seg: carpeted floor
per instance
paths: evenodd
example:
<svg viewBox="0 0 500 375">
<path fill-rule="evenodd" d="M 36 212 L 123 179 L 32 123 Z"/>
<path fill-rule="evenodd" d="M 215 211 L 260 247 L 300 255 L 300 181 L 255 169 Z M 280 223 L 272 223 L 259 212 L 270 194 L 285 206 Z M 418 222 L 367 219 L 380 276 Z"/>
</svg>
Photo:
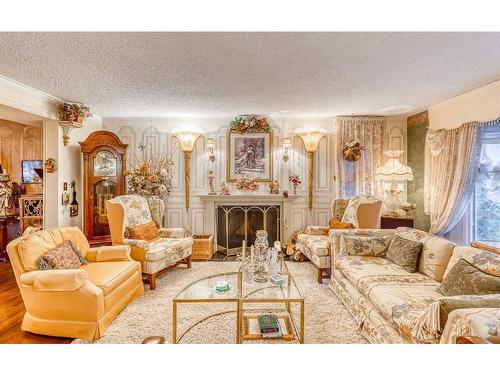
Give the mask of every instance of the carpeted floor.
<svg viewBox="0 0 500 375">
<path fill-rule="evenodd" d="M 146 336 L 165 336 L 169 343 L 172 338 L 172 298 L 185 286 L 202 277 L 217 273 L 236 271 L 240 262 L 193 262 L 192 270 L 181 266 L 159 277 L 155 291 L 150 291 L 147 286 L 145 295 L 134 301 L 115 319 L 107 330 L 104 337 L 92 343 L 140 343 Z M 315 269 L 311 263 L 300 263 L 286 262 L 293 275 L 298 287 L 305 299 L 305 343 L 358 343 L 368 343 L 358 331 L 355 321 L 343 305 L 326 285 L 321 285 L 316 282 Z M 237 313 L 229 312 L 205 320 L 195 326 L 181 338 L 181 343 L 235 343 L 236 335 L 235 321 Z M 180 336 L 187 327 L 214 313 L 235 310 L 235 304 L 206 303 L 198 304 L 181 304 L 178 310 L 178 335 Z M 82 340 L 74 340 L 73 343 L 88 343 Z"/>
</svg>

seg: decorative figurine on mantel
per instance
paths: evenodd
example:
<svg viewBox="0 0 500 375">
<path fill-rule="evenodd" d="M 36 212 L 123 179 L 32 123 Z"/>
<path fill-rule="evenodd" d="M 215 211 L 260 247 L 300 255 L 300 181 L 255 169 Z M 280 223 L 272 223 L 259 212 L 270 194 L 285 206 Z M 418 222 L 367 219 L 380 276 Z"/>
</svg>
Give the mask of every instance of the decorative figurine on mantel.
<svg viewBox="0 0 500 375">
<path fill-rule="evenodd" d="M 280 186 L 279 182 L 276 180 L 275 180 L 269 183 L 270 193 L 271 194 L 279 194 L 279 190 Z"/>
<path fill-rule="evenodd" d="M 216 195 L 214 184 L 215 184 L 215 174 L 213 170 L 211 170 L 208 172 L 209 190 L 209 195 Z"/>
<path fill-rule="evenodd" d="M 227 182 L 223 182 L 220 186 L 220 190 L 219 194 L 222 195 L 230 195 L 230 193 L 229 186 L 225 183 Z"/>
</svg>

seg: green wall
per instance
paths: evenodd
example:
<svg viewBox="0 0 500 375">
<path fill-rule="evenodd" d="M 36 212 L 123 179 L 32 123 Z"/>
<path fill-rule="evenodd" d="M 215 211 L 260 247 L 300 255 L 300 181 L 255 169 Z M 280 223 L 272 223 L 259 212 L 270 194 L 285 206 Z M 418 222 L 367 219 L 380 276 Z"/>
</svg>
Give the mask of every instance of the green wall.
<svg viewBox="0 0 500 375">
<path fill-rule="evenodd" d="M 415 115 L 413 122 L 409 117 L 407 132 L 407 165 L 412 168 L 414 177 L 413 181 L 408 182 L 408 202 L 417 204 L 416 210 L 409 213 L 413 214 L 415 219 L 415 228 L 425 231 L 429 231 L 430 225 L 429 216 L 424 213 L 424 180 L 425 140 L 427 129 L 429 125 L 428 119 L 426 113 Z"/>
</svg>

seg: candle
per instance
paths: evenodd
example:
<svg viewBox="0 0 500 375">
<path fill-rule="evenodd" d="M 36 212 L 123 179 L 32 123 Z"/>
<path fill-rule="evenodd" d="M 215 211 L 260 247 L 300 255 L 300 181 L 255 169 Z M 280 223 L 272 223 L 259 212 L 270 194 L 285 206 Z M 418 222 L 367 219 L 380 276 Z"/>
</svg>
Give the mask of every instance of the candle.
<svg viewBox="0 0 500 375">
<path fill-rule="evenodd" d="M 243 240 L 242 243 L 242 258 L 243 262 L 245 260 L 246 244 L 245 240 Z"/>
<path fill-rule="evenodd" d="M 251 245 L 251 250 L 250 248 L 251 254 L 250 256 L 251 260 L 251 267 L 254 267 L 254 245 Z"/>
</svg>

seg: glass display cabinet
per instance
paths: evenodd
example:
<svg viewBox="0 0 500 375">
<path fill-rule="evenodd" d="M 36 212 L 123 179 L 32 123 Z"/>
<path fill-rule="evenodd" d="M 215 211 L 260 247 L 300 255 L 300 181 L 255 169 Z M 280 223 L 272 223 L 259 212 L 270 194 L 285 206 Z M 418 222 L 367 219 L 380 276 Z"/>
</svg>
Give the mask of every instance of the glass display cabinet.
<svg viewBox="0 0 500 375">
<path fill-rule="evenodd" d="M 125 182 L 123 173 L 126 165 L 126 155 L 127 145 L 122 143 L 116 134 L 108 131 L 97 131 L 90 134 L 84 142 L 79 142 L 83 154 L 84 186 L 83 198 L 84 200 L 84 232 L 91 245 L 104 244 L 110 244 L 111 240 L 105 202 L 113 197 L 125 194 Z"/>
</svg>

